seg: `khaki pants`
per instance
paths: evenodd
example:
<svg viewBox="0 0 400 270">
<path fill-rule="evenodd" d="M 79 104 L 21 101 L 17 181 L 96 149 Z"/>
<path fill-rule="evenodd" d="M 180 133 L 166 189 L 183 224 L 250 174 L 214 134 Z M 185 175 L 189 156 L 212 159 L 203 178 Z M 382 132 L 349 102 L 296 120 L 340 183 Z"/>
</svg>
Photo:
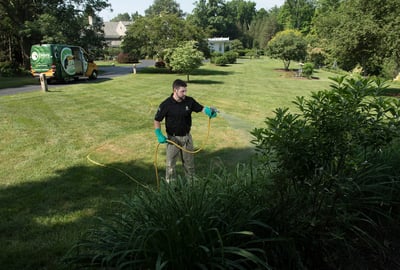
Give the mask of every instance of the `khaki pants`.
<svg viewBox="0 0 400 270">
<path fill-rule="evenodd" d="M 166 181 L 169 182 L 176 178 L 176 169 L 175 169 L 178 157 L 180 157 L 184 169 L 185 175 L 189 179 L 193 177 L 194 173 L 194 156 L 192 153 L 188 153 L 182 150 L 173 144 L 169 143 L 168 142 L 166 150 Z M 192 136 L 189 134 L 185 136 L 168 136 L 168 139 L 176 143 L 181 146 L 181 147 L 190 151 L 193 151 L 193 143 Z"/>
</svg>

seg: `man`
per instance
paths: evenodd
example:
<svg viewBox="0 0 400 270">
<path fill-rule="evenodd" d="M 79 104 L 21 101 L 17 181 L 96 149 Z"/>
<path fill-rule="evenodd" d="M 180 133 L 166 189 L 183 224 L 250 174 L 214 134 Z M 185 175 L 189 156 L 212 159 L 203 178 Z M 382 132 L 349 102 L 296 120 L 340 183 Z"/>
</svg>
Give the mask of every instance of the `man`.
<svg viewBox="0 0 400 270">
<path fill-rule="evenodd" d="M 167 143 L 167 139 L 163 134 L 161 130 L 161 123 L 164 118 L 166 119 L 165 128 L 169 140 L 174 142 L 183 148 L 193 152 L 193 141 L 190 132 L 192 121 L 191 113 L 196 112 L 197 113 L 203 111 L 208 117 L 213 118 L 217 116 L 216 110 L 209 107 L 205 107 L 197 102 L 194 98 L 187 96 L 187 85 L 184 81 L 177 79 L 172 83 L 173 93 L 161 103 L 155 115 L 154 122 L 155 133 L 159 143 Z M 175 177 L 175 169 L 177 160 L 180 155 L 186 177 L 192 178 L 194 174 L 194 158 L 193 154 L 182 150 L 172 143 L 168 143 L 166 151 L 166 181 L 169 182 Z"/>
</svg>

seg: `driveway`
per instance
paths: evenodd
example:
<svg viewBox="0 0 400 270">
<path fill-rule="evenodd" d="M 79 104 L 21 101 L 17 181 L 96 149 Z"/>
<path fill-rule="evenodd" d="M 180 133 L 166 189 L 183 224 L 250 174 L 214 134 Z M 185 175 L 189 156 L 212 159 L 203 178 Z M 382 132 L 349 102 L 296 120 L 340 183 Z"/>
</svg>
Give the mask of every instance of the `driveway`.
<svg viewBox="0 0 400 270">
<path fill-rule="evenodd" d="M 100 66 L 101 75 L 99 75 L 97 80 L 103 80 L 112 79 L 112 78 L 129 74 L 133 72 L 133 65 L 129 65 L 127 66 Z M 37 85 L 28 85 L 20 87 L 0 89 L 0 96 L 11 95 L 27 92 L 37 91 L 41 91 L 41 87 L 39 81 Z M 69 85 L 85 83 L 91 81 L 87 79 L 80 79 L 80 80 L 67 83 L 49 84 L 48 86 L 49 92 L 52 89 L 62 86 L 64 87 Z M 145 67 L 154 66 L 155 60 L 142 60 L 136 64 L 136 68 L 137 72 L 140 72 L 140 69 Z"/>
</svg>

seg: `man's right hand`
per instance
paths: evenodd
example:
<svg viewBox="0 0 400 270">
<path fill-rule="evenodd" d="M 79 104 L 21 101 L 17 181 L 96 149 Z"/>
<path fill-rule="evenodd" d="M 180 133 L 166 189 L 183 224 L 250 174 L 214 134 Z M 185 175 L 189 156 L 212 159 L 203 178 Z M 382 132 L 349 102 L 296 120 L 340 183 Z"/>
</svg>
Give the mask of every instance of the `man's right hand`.
<svg viewBox="0 0 400 270">
<path fill-rule="evenodd" d="M 167 138 L 163 135 L 161 129 L 157 128 L 155 129 L 155 133 L 157 137 L 158 142 L 161 143 L 165 143 L 167 142 Z"/>
<path fill-rule="evenodd" d="M 204 107 L 204 112 L 209 118 L 213 118 L 217 116 L 217 112 L 218 110 L 212 107 Z"/>
</svg>

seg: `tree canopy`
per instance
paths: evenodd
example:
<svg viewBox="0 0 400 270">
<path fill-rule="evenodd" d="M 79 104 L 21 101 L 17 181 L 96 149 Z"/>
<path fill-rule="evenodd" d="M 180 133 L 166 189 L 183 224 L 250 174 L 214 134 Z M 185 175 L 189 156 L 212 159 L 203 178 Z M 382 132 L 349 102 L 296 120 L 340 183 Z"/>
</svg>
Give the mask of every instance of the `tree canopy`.
<svg viewBox="0 0 400 270">
<path fill-rule="evenodd" d="M 349 71 L 360 65 L 364 75 L 381 75 L 392 78 L 400 72 L 400 40 L 398 36 L 400 29 L 400 6 L 396 0 L 285 0 L 282 6 L 276 6 L 268 10 L 263 9 L 257 10 L 254 1 L 238 0 L 198 0 L 194 2 L 194 8 L 191 14 L 185 14 L 175 0 L 155 0 L 145 11 L 145 15 L 123 13 L 116 16 L 112 21 L 132 21 L 122 45 L 124 52 L 141 57 L 156 57 L 166 48 L 176 47 L 182 41 L 196 40 L 207 58 L 209 54 L 205 40 L 209 37 L 228 37 L 232 40 L 239 40 L 245 49 L 272 50 L 269 45 L 278 32 L 292 30 L 298 31 L 307 42 L 309 55 L 304 59 L 311 61 L 319 60 L 314 64 L 329 66 L 336 62 L 339 68 Z M 97 14 L 104 9 L 111 7 L 107 0 L 73 0 L 69 1 L 53 0 L 32 1 L 24 0 L 2 1 L 0 3 L 0 62 L 8 61 L 29 67 L 29 51 L 32 44 L 41 43 L 71 43 L 100 54 L 105 47 L 103 32 L 103 21 Z"/>
<path fill-rule="evenodd" d="M 156 16 L 164 13 L 177 15 L 179 17 L 184 17 L 185 13 L 180 9 L 180 6 L 176 1 L 172 0 L 154 0 L 153 4 L 147 9 L 145 11 L 145 15 L 148 16 Z"/>
<path fill-rule="evenodd" d="M 268 43 L 267 52 L 270 57 L 280 59 L 283 61 L 285 70 L 288 70 L 291 61 L 304 61 L 306 57 L 307 53 L 307 45 L 306 41 L 302 36 L 300 32 L 295 30 L 285 30 L 277 33 L 275 37 Z"/>
<path fill-rule="evenodd" d="M 51 42 L 66 43 L 71 43 L 82 46 L 86 49 L 102 46 L 103 37 L 101 34 L 102 20 L 95 14 L 110 5 L 106 0 L 73 0 L 69 1 L 55 0 L 31 1 L 25 0 L 11 0 L 9 1 L 0 1 L 0 35 L 4 41 L 0 43 L 0 61 L 7 61 L 20 63 L 26 67 L 29 66 L 29 53 L 31 45 L 37 43 L 47 43 Z M 89 16 L 93 19 L 91 24 L 89 24 Z"/>
<path fill-rule="evenodd" d="M 400 7 L 397 0 L 392 0 L 382 1 L 378 0 L 355 0 L 351 1 L 332 1 L 333 5 L 329 8 L 328 3 L 321 7 L 315 18 L 314 27 L 314 31 L 320 40 L 324 41 L 326 49 L 330 51 L 331 57 L 337 60 L 340 67 L 346 70 L 350 70 L 359 65 L 361 66 L 365 75 L 376 75 L 381 74 L 386 62 L 394 62 L 398 66 L 393 68 L 399 72 L 400 50 L 400 43 L 398 35 L 400 28 L 400 22 L 398 14 L 400 14 Z"/>
<path fill-rule="evenodd" d="M 189 83 L 189 76 L 193 71 L 201 66 L 204 56 L 202 52 L 198 50 L 197 43 L 196 41 L 187 41 L 182 44 L 176 48 L 167 50 L 166 57 L 168 60 L 168 64 L 171 68 L 174 71 L 188 75 L 187 76 L 187 80 Z"/>
<path fill-rule="evenodd" d="M 191 40 L 196 40 L 202 45 L 206 36 L 200 28 L 194 26 L 182 18 L 178 17 L 176 14 L 162 13 L 162 16 L 146 16 L 136 19 L 134 24 L 130 25 L 127 31 L 124 39 L 122 45 L 124 52 L 129 53 L 142 58 L 147 56 L 151 57 L 160 56 L 165 49 L 177 47 L 181 42 Z"/>
</svg>

